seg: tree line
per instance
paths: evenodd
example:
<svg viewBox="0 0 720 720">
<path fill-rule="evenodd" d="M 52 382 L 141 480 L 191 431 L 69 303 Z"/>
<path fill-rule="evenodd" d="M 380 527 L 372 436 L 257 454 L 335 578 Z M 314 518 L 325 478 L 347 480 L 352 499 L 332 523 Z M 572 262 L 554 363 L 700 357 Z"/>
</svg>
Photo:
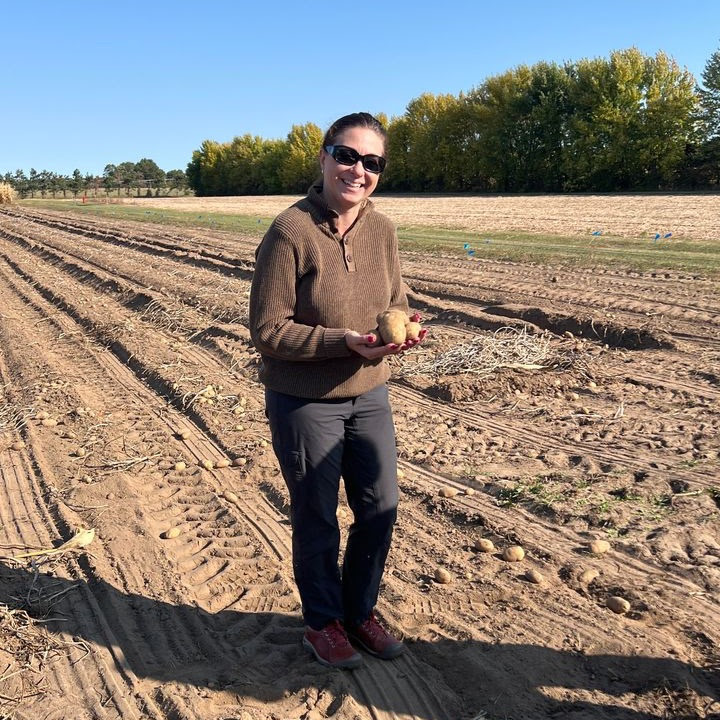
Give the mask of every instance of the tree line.
<svg viewBox="0 0 720 720">
<path fill-rule="evenodd" d="M 64 175 L 45 170 L 37 171 L 32 167 L 27 175 L 21 168 L 12 173 L 6 172 L 0 179 L 11 185 L 22 198 L 39 196 L 43 198 L 50 196 L 54 198 L 60 196 L 67 198 L 69 193 L 74 199 L 81 195 L 115 194 L 156 196 L 160 194 L 175 191 L 179 193 L 186 191 L 188 187 L 187 177 L 184 171 L 179 169 L 165 172 L 152 159 L 144 158 L 136 162 L 124 162 L 117 165 L 111 164 L 106 165 L 102 175 L 83 174 L 78 168 L 70 175 Z"/>
<path fill-rule="evenodd" d="M 416 192 L 566 192 L 720 188 L 720 50 L 712 54 L 702 75 L 703 87 L 663 51 L 648 57 L 635 48 L 613 52 L 608 58 L 585 59 L 561 65 L 545 62 L 515 68 L 489 78 L 468 93 L 437 95 L 426 93 L 411 101 L 402 116 L 389 119 L 378 113 L 388 129 L 388 166 L 380 188 L 389 191 Z M 193 154 L 187 170 L 188 183 L 197 195 L 221 195 L 301 193 L 319 176 L 317 155 L 324 133 L 314 123 L 293 126 L 285 140 L 269 140 L 247 134 L 226 143 L 207 140 Z"/>
</svg>

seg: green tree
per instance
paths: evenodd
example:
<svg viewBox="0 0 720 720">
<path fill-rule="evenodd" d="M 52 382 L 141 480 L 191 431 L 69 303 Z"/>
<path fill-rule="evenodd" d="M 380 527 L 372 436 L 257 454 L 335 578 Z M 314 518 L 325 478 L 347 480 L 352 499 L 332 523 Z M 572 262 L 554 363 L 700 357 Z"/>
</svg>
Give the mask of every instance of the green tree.
<svg viewBox="0 0 720 720">
<path fill-rule="evenodd" d="M 711 55 L 706 64 L 702 74 L 703 83 L 704 87 L 698 89 L 704 124 L 704 129 L 708 139 L 720 136 L 720 49 Z"/>
<path fill-rule="evenodd" d="M 280 180 L 286 192 L 295 193 L 304 193 L 320 174 L 319 161 L 319 155 L 323 138 L 323 131 L 313 123 L 307 123 L 303 125 L 293 125 L 286 141 L 287 149 L 280 172 Z"/>
<path fill-rule="evenodd" d="M 137 182 L 147 189 L 156 188 L 161 188 L 165 186 L 166 178 L 165 172 L 152 160 L 148 158 L 143 158 L 135 164 L 134 170 Z"/>
</svg>

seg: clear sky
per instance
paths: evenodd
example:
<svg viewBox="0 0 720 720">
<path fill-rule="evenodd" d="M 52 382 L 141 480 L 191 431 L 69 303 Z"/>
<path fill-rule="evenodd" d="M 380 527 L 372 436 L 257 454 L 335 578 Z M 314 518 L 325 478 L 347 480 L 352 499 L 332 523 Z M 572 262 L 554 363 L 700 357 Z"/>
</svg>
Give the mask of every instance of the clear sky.
<svg viewBox="0 0 720 720">
<path fill-rule="evenodd" d="M 121 2 L 36 0 L 31 2 L 4 1 L 0 8 L 0 50 L 4 58 L 0 85 L 0 172 L 30 169 L 101 174 L 105 165 L 151 157 L 163 170 L 184 169 L 204 138 L 224 142 L 246 133 L 267 138 L 285 138 L 293 125 L 313 122 L 324 128 L 340 115 L 360 110 L 401 116 L 409 102 L 424 92 L 460 94 L 517 65 L 609 56 L 610 52 L 635 46 L 648 56 L 664 50 L 699 80 L 708 58 L 720 47 L 720 0 L 384 0 L 316 2 L 260 0 L 125 0 Z"/>
</svg>

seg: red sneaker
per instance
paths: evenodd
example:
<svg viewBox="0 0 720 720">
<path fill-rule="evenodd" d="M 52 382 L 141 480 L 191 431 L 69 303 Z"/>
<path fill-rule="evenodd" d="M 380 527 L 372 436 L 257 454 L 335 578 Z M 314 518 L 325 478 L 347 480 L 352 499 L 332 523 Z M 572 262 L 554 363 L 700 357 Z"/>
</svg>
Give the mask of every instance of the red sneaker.
<svg viewBox="0 0 720 720">
<path fill-rule="evenodd" d="M 321 664 L 331 667 L 350 669 L 356 668 L 362 664 L 362 657 L 352 646 L 344 629 L 338 620 L 334 620 L 320 630 L 317 631 L 306 625 L 303 641 L 304 647 L 311 651 Z"/>
<path fill-rule="evenodd" d="M 385 629 L 378 621 L 373 612 L 367 620 L 357 627 L 347 629 L 348 637 L 366 651 L 382 659 L 388 660 L 400 656 L 405 650 L 405 645 Z"/>
</svg>

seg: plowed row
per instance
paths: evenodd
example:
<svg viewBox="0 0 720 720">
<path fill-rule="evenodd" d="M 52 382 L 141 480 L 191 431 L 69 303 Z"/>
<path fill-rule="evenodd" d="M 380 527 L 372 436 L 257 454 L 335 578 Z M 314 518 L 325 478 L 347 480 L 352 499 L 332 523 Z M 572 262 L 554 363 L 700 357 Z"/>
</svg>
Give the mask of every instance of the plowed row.
<svg viewBox="0 0 720 720">
<path fill-rule="evenodd" d="M 353 673 L 332 672 L 311 661 L 301 647 L 302 626 L 292 576 L 287 494 L 272 454 L 247 326 L 247 300 L 256 240 L 209 232 L 87 219 L 46 211 L 11 210 L 0 213 L 0 447 L 3 501 L 0 505 L 0 633 L 11 639 L 9 612 L 25 610 L 53 652 L 22 655 L 16 642 L 1 644 L 0 718 L 148 718 L 180 720 L 442 719 L 569 717 L 621 720 L 711 717 L 718 709 L 720 543 L 718 464 L 720 348 L 717 284 L 668 274 L 574 271 L 506 263 L 403 256 L 411 303 L 426 318 L 432 340 L 403 367 L 507 326 L 546 339 L 561 362 L 541 370 L 499 369 L 489 376 L 400 373 L 391 382 L 401 468 L 401 512 L 378 612 L 409 643 L 408 655 L 389 663 L 367 657 L 364 668 Z M 58 545 L 78 528 L 95 528 L 97 538 L 81 552 L 12 560 L 22 552 Z M 528 555 L 519 564 L 473 550 L 477 538 L 490 537 L 498 550 L 520 543 Z M 615 594 L 630 600 L 630 613 L 615 616 L 605 604 Z M 610 540 L 610 552 L 592 556 L 587 544 L 598 537 Z M 433 580 L 439 566 L 452 572 L 449 585 Z M 337 512 L 344 530 L 351 520 L 343 502 Z M 531 567 L 543 573 L 540 585 L 527 581 Z"/>
</svg>

